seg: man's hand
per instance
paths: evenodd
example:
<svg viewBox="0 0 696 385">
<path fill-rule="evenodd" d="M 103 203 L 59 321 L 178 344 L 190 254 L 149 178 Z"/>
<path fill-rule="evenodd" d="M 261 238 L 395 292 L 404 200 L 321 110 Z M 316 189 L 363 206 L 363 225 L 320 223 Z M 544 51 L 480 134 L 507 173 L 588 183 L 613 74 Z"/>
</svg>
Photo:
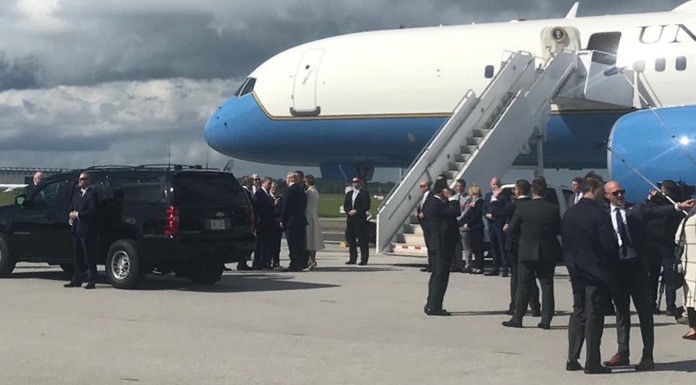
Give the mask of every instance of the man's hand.
<svg viewBox="0 0 696 385">
<path fill-rule="evenodd" d="M 354 209 L 353 209 L 349 211 L 348 214 L 350 216 L 355 216 L 357 213 L 358 212 Z"/>
<path fill-rule="evenodd" d="M 509 225 L 507 224 L 506 223 L 503 227 L 503 231 L 506 232 L 510 231 L 509 230 Z"/>
<path fill-rule="evenodd" d="M 465 231 L 469 231 L 470 229 L 468 224 L 464 224 L 463 229 Z"/>
<path fill-rule="evenodd" d="M 73 211 L 69 213 L 69 218 L 73 220 L 74 221 L 78 219 L 78 213 L 77 211 Z"/>
<path fill-rule="evenodd" d="M 418 213 L 417 215 L 419 219 L 422 219 L 424 216 L 422 212 L 418 212 Z"/>
<path fill-rule="evenodd" d="M 689 210 L 695 206 L 696 204 L 696 199 L 689 199 L 689 200 L 678 203 L 677 206 L 678 209 L 684 211 Z"/>
<path fill-rule="evenodd" d="M 492 220 L 494 219 L 494 217 L 491 213 L 487 213 L 486 216 L 487 219 Z"/>
<path fill-rule="evenodd" d="M 492 193 L 494 197 L 498 198 L 503 191 L 503 189 L 504 188 L 500 187 L 498 188 L 492 192 Z"/>
</svg>

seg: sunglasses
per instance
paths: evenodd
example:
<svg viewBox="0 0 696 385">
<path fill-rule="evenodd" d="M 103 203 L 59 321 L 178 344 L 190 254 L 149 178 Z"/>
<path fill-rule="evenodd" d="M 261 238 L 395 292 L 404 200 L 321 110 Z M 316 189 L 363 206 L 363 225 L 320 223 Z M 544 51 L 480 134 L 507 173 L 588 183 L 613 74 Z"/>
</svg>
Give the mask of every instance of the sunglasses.
<svg viewBox="0 0 696 385">
<path fill-rule="evenodd" d="M 429 186 L 423 184 L 418 187 L 422 188 L 426 188 Z"/>
<path fill-rule="evenodd" d="M 360 181 L 358 180 L 353 180 L 352 183 L 360 183 Z"/>
<path fill-rule="evenodd" d="M 78 180 L 83 181 L 89 180 L 91 178 L 87 177 L 80 177 L 82 178 L 78 178 Z"/>
<path fill-rule="evenodd" d="M 616 196 L 620 195 L 624 196 L 626 192 L 626 190 L 625 189 L 622 189 L 615 191 L 611 193 L 611 195 Z"/>
</svg>

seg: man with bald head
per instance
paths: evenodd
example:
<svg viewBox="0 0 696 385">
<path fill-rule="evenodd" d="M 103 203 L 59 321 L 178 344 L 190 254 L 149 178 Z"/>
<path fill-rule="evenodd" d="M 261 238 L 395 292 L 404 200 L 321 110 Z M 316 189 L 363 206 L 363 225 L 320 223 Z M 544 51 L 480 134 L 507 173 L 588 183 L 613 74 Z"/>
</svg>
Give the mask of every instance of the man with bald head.
<svg viewBox="0 0 696 385">
<path fill-rule="evenodd" d="M 489 237 L 494 264 L 493 270 L 484 274 L 487 275 L 500 275 L 506 277 L 508 276 L 508 263 L 505 248 L 505 234 L 503 230 L 507 220 L 506 216 L 498 216 L 494 215 L 494 211 L 498 211 L 510 203 L 509 199 L 503 194 L 501 180 L 497 177 L 493 177 L 490 182 L 491 191 L 486 194 L 484 200 L 484 214 L 487 220 Z"/>
<path fill-rule="evenodd" d="M 42 181 L 43 177 L 43 173 L 39 171 L 35 173 L 33 177 L 33 182 L 34 186 L 36 186 Z"/>
<path fill-rule="evenodd" d="M 642 359 L 635 369 L 641 371 L 654 369 L 653 351 L 654 345 L 654 329 L 653 306 L 650 296 L 649 272 L 650 268 L 650 249 L 647 242 L 649 238 L 645 220 L 652 218 L 672 215 L 675 210 L 685 210 L 694 207 L 693 200 L 666 206 L 648 206 L 639 204 L 635 205 L 625 201 L 626 191 L 620 183 L 612 180 L 604 184 L 605 197 L 609 202 L 609 212 L 619 248 L 619 259 L 616 272 L 617 281 L 612 293 L 612 297 L 616 306 L 616 316 L 618 351 L 609 361 L 603 362 L 606 367 L 629 366 L 630 312 L 630 300 L 632 299 L 639 317 L 643 348 Z"/>
</svg>

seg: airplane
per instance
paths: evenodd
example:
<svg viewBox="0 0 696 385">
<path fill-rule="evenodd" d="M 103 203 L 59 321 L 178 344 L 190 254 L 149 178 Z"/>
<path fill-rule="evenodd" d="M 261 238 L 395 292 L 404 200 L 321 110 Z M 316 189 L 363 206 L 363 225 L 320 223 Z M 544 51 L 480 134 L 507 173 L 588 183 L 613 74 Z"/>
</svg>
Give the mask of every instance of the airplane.
<svg viewBox="0 0 696 385">
<path fill-rule="evenodd" d="M 608 169 L 612 177 L 623 182 L 632 199 L 644 199 L 651 183 L 670 178 L 696 185 L 696 142 L 696 131 L 690 127 L 696 118 L 696 42 L 696 0 L 683 3 L 672 11 L 577 18 L 578 3 L 574 4 L 565 18 L 542 20 L 514 20 L 510 22 L 386 30 L 356 33 L 328 38 L 293 47 L 272 57 L 251 72 L 231 98 L 215 110 L 205 125 L 204 133 L 207 143 L 218 152 L 239 159 L 264 163 L 320 167 L 323 178 L 343 179 L 358 174 L 369 177 L 375 167 L 408 167 L 431 138 L 448 119 L 466 91 L 471 89 L 480 94 L 501 67 L 501 57 L 508 51 L 528 51 L 545 61 L 558 49 L 573 51 L 590 50 L 604 56 L 598 60 L 613 65 L 603 76 L 626 77 L 627 83 L 639 78 L 641 84 L 632 107 L 569 99 L 554 101 L 546 129 L 543 157 L 544 167 L 559 169 Z M 536 163 L 537 157 L 533 149 L 517 158 L 515 165 L 530 166 Z M 631 79 L 623 72 L 631 70 L 635 79 Z"/>
<path fill-rule="evenodd" d="M 0 184 L 0 190 L 2 190 L 2 192 L 11 192 L 20 189 L 24 188 L 28 185 L 24 184 Z"/>
</svg>

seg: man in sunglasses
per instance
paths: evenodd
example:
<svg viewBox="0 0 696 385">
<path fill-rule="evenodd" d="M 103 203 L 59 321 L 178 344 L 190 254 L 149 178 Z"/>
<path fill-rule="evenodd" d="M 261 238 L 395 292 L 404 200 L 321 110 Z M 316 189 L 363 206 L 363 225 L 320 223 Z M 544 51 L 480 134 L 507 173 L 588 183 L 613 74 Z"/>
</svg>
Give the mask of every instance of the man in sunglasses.
<svg viewBox="0 0 696 385">
<path fill-rule="evenodd" d="M 609 181 L 604 186 L 606 198 L 609 202 L 609 212 L 619 248 L 619 259 L 616 272 L 617 281 L 611 296 L 616 306 L 616 316 L 618 351 L 612 358 L 603 364 L 608 367 L 629 366 L 630 312 L 630 299 L 632 299 L 640 320 L 640 326 L 643 343 L 643 355 L 635 370 L 643 371 L 654 369 L 653 351 L 654 345 L 654 333 L 653 304 L 651 300 L 649 275 L 650 267 L 650 249 L 648 243 L 649 237 L 646 221 L 652 218 L 672 215 L 676 210 L 681 211 L 694 207 L 694 200 L 688 200 L 674 205 L 662 206 L 633 205 L 625 201 L 626 191 L 618 181 Z"/>
<path fill-rule="evenodd" d="M 361 258 L 358 265 L 367 265 L 369 257 L 369 224 L 367 218 L 367 213 L 370 209 L 371 203 L 369 194 L 367 190 L 363 188 L 361 179 L 357 176 L 352 179 L 352 189 L 346 193 L 343 206 L 347 217 L 346 224 L 345 238 L 349 246 L 349 260 L 345 264 L 356 264 L 357 260 L 357 249 L 359 245 Z"/>
<path fill-rule="evenodd" d="M 70 282 L 64 285 L 64 287 L 80 287 L 85 277 L 86 272 L 87 283 L 84 289 L 94 289 L 97 276 L 96 262 L 97 240 L 97 208 L 98 198 L 96 193 L 91 186 L 91 177 L 89 173 L 84 172 L 79 175 L 78 182 L 78 186 L 72 199 L 70 208 L 69 219 L 71 230 L 73 246 L 74 262 L 74 273 Z"/>
</svg>

